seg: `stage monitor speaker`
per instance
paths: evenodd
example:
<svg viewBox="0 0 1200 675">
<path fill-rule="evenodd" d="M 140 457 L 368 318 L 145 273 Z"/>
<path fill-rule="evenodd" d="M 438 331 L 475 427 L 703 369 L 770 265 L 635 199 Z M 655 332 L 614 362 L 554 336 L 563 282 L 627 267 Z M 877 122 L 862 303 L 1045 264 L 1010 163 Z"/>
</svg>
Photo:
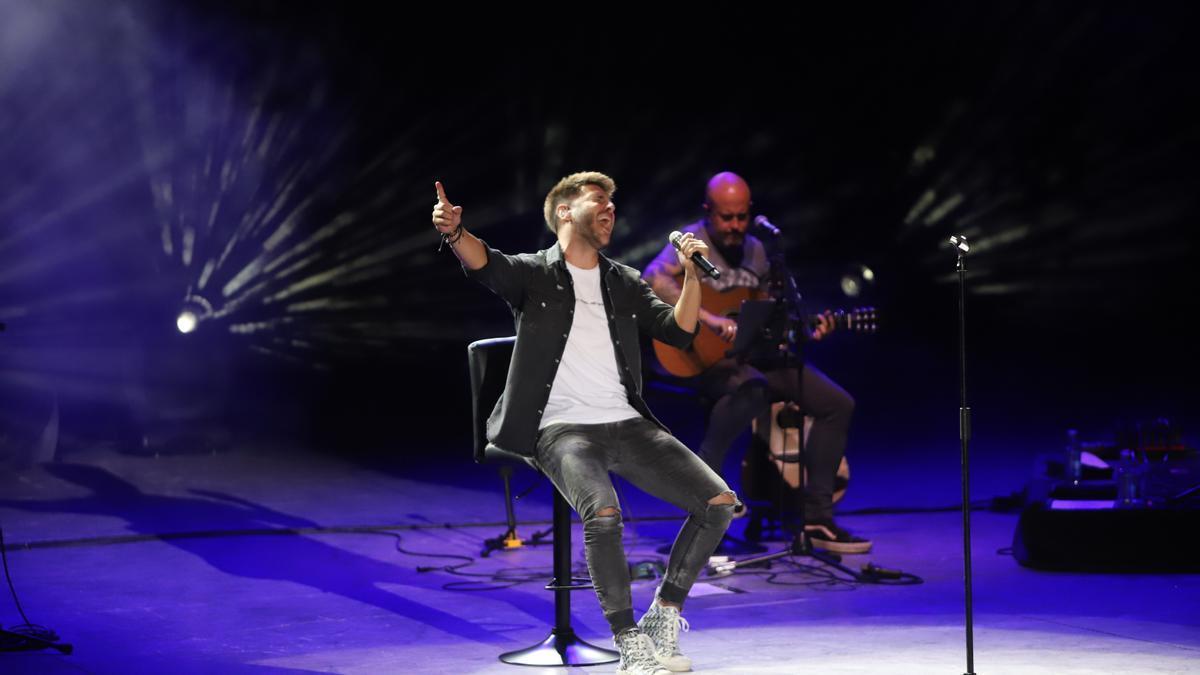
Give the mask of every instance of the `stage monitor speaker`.
<svg viewBox="0 0 1200 675">
<path fill-rule="evenodd" d="M 1055 508 L 1055 501 L 1031 503 L 1021 514 L 1013 539 L 1013 555 L 1021 565 L 1037 569 L 1105 572 L 1200 572 L 1200 557 L 1192 546 L 1195 533 L 1200 532 L 1200 508 L 1189 507 L 1105 508 Z"/>
</svg>

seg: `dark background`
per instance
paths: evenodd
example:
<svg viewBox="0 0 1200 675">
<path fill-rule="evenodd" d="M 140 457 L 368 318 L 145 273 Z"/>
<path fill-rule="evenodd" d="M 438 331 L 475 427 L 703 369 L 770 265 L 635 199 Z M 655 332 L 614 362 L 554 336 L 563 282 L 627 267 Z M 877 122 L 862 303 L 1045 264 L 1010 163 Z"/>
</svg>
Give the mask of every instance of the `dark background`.
<svg viewBox="0 0 1200 675">
<path fill-rule="evenodd" d="M 5 459 L 21 461 L 57 408 L 59 457 L 101 443 L 132 452 L 197 450 L 242 439 L 279 438 L 341 454 L 420 457 L 470 445 L 465 346 L 474 339 L 512 333 L 511 317 L 499 299 L 465 279 L 428 224 L 439 179 L 472 231 L 506 252 L 532 251 L 551 243 L 539 211 L 546 191 L 564 174 L 597 169 L 617 179 L 618 225 L 609 254 L 640 268 L 658 251 L 668 232 L 698 217 L 704 182 L 716 171 L 733 170 L 751 182 L 755 208 L 785 231 L 789 263 L 812 309 L 874 304 L 885 317 L 879 335 L 843 336 L 812 348 L 808 355 L 859 399 L 855 437 L 864 443 L 905 436 L 956 446 L 956 285 L 948 235 L 964 232 L 975 245 L 968 262 L 968 374 L 981 438 L 1023 437 L 1053 448 L 1069 426 L 1101 439 L 1119 427 L 1164 416 L 1194 438 L 1197 364 L 1192 339 L 1200 118 L 1193 104 L 1196 70 L 1188 33 L 1193 17 L 1170 6 L 950 3 L 881 9 L 863 5 L 834 16 L 803 8 L 618 13 L 598 6 L 523 15 L 518 11 L 323 3 L 58 2 L 0 3 L 0 322 L 0 421 Z M 843 297 L 838 282 L 851 265 L 867 265 L 877 279 L 861 298 Z M 203 298 L 214 314 L 184 336 L 173 325 L 191 295 Z"/>
</svg>

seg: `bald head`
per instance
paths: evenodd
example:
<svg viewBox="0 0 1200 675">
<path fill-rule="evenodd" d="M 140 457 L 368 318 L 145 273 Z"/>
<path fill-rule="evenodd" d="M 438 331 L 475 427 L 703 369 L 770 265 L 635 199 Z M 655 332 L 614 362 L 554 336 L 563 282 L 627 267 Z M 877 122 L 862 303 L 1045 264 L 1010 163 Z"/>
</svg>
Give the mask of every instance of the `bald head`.
<svg viewBox="0 0 1200 675">
<path fill-rule="evenodd" d="M 735 200 L 750 201 L 750 188 L 744 179 L 734 173 L 726 171 L 716 174 L 709 180 L 706 190 L 706 200 L 711 205 L 718 201 Z"/>
<path fill-rule="evenodd" d="M 749 186 L 743 178 L 731 172 L 722 172 L 713 176 L 708 182 L 704 207 L 706 212 L 706 226 L 711 240 L 722 248 L 742 247 L 746 230 L 749 224 L 751 202 Z"/>
</svg>

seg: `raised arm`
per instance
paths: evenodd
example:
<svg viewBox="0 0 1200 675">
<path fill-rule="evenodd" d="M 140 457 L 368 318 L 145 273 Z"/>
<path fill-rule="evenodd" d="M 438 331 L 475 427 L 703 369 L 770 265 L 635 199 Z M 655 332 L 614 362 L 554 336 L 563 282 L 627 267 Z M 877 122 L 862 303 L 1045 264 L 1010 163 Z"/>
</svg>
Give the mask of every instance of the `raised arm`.
<svg viewBox="0 0 1200 675">
<path fill-rule="evenodd" d="M 469 270 L 479 270 L 488 263 L 487 253 L 482 242 L 462 227 L 462 207 L 454 205 L 447 198 L 442 183 L 435 181 L 437 200 L 432 213 L 433 226 L 443 235 L 444 242 L 449 245 L 464 267 Z"/>
</svg>

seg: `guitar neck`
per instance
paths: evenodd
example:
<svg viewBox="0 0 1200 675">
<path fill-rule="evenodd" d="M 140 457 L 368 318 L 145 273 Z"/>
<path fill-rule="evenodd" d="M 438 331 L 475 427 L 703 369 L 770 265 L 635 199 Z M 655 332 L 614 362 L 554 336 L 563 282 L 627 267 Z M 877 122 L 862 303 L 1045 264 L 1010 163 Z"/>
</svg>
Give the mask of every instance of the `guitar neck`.
<svg viewBox="0 0 1200 675">
<path fill-rule="evenodd" d="M 875 309 L 872 307 L 855 309 L 850 311 L 838 310 L 830 312 L 830 319 L 836 329 L 864 332 L 874 332 L 877 327 L 877 314 Z M 818 324 L 822 314 L 814 314 L 807 317 L 807 323 L 811 326 Z"/>
</svg>

